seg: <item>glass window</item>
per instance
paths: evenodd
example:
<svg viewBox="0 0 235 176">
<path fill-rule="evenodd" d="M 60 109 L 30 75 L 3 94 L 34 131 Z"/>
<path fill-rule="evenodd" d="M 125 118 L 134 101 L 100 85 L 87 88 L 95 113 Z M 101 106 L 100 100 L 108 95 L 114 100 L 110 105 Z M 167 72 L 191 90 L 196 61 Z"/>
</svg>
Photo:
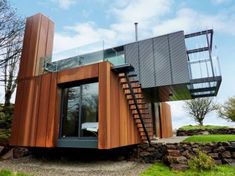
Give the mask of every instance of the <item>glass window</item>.
<svg viewBox="0 0 235 176">
<path fill-rule="evenodd" d="M 62 92 L 62 110 L 61 117 L 62 115 L 61 123 L 62 127 L 61 128 L 61 136 L 62 138 L 69 137 L 97 137 L 98 129 L 98 83 L 90 83 L 88 84 L 84 84 L 72 87 L 64 88 Z"/>
</svg>

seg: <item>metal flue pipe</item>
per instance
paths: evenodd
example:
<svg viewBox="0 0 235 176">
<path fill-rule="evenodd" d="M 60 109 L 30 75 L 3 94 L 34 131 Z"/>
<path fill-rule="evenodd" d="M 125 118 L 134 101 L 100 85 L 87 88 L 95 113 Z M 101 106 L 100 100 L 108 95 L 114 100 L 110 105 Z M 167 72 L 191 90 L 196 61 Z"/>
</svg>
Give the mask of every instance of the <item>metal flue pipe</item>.
<svg viewBox="0 0 235 176">
<path fill-rule="evenodd" d="M 134 23 L 135 27 L 135 41 L 138 41 L 138 23 L 136 22 Z"/>
</svg>

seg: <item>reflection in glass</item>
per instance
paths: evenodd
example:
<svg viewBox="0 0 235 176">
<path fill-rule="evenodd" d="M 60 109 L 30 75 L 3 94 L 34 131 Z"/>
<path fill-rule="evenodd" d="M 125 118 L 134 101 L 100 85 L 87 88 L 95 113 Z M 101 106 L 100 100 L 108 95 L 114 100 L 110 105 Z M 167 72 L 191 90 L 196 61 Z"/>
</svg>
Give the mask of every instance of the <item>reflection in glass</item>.
<svg viewBox="0 0 235 176">
<path fill-rule="evenodd" d="M 85 84 L 74 87 L 64 88 L 62 92 L 62 120 L 61 137 L 65 138 L 66 137 L 97 137 L 98 129 L 98 83 L 88 83 L 90 84 Z"/>
<path fill-rule="evenodd" d="M 90 136 L 96 136 L 98 128 L 98 87 L 98 83 L 91 83 L 93 84 L 82 85 L 82 102 L 81 121 L 81 131 L 80 135 L 81 137 Z"/>
</svg>

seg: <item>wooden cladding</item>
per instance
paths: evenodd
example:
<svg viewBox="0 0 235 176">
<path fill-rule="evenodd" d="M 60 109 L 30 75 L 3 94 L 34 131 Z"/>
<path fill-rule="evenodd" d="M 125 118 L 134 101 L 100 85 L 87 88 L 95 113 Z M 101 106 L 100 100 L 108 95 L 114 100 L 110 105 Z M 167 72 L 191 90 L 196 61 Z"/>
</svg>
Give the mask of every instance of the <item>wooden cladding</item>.
<svg viewBox="0 0 235 176">
<path fill-rule="evenodd" d="M 20 81 L 18 85 L 15 110 L 14 113 L 12 132 L 11 139 L 11 144 L 14 145 L 34 147 L 56 147 L 57 141 L 59 135 L 60 103 L 60 90 L 58 86 L 60 84 L 66 84 L 71 81 L 78 81 L 82 81 L 86 79 L 98 78 L 99 82 L 99 122 L 98 145 L 98 149 L 107 149 L 140 143 L 140 139 L 135 122 L 130 112 L 127 100 L 121 86 L 118 75 L 111 71 L 111 64 L 107 62 L 80 67 L 74 69 L 62 71 L 57 73 L 50 73 Z M 67 76 L 62 76 L 64 72 Z M 88 70 L 92 70 L 90 74 Z"/>
<path fill-rule="evenodd" d="M 42 14 L 38 14 L 31 17 L 27 18 L 24 38 L 22 54 L 19 71 L 15 107 L 12 127 L 12 131 L 10 143 L 14 145 L 27 146 L 50 147 L 56 145 L 51 142 L 54 137 L 51 130 L 55 131 L 55 117 L 54 113 L 56 108 L 55 105 L 57 97 L 57 81 L 57 74 L 46 74 L 42 75 L 43 71 L 42 63 L 43 64 L 42 57 L 50 57 L 52 54 L 54 30 L 54 26 L 53 22 Z"/>
<path fill-rule="evenodd" d="M 38 14 L 27 19 L 19 75 L 14 112 L 10 144 L 13 145 L 31 147 L 56 147 L 59 134 L 60 117 L 61 95 L 61 91 L 60 87 L 64 84 L 73 84 L 77 82 L 82 82 L 91 79 L 95 79 L 99 81 L 99 104 L 98 108 L 99 118 L 98 145 L 98 149 L 107 149 L 140 143 L 140 139 L 135 122 L 130 112 L 128 103 L 120 83 L 118 75 L 112 72 L 110 62 L 105 62 L 83 66 L 54 73 L 44 73 L 42 65 L 43 62 L 42 57 L 46 57 L 51 56 L 52 48 L 54 24 L 49 19 L 41 14 Z"/>
<path fill-rule="evenodd" d="M 92 64 L 94 65 L 84 66 L 69 70 L 65 70 L 57 73 L 50 73 L 23 80 L 21 80 L 18 84 L 13 122 L 11 138 L 11 144 L 14 145 L 34 147 L 56 147 L 57 141 L 59 134 L 60 105 L 60 90 L 57 84 L 65 84 L 71 81 L 81 81 L 87 79 L 97 78 L 98 74 L 98 64 Z M 62 75 L 66 73 L 66 77 Z"/>
<path fill-rule="evenodd" d="M 159 137 L 164 138 L 172 137 L 173 135 L 172 129 L 172 125 L 171 112 L 170 105 L 166 103 L 160 103 L 160 114 L 159 129 L 160 129 L 159 133 Z"/>
<path fill-rule="evenodd" d="M 57 74 L 46 74 L 44 75 L 25 80 L 19 81 L 18 86 L 15 107 L 13 124 L 11 138 L 11 145 L 29 146 L 34 147 L 34 146 L 41 147 L 51 147 L 56 145 L 51 141 L 54 141 L 54 131 L 52 134 L 51 130 L 56 131 L 56 124 L 55 124 L 58 119 L 55 113 L 56 111 L 56 101 L 57 97 L 56 84 L 57 84 L 56 80 Z"/>
<path fill-rule="evenodd" d="M 42 66 L 43 62 L 42 58 L 45 57 L 51 57 L 52 53 L 53 44 L 54 30 L 54 23 L 45 16 L 41 14 L 38 14 L 31 17 L 27 18 L 25 31 L 23 47 L 21 60 L 19 74 L 19 79 L 23 79 L 42 74 L 43 70 Z"/>
<path fill-rule="evenodd" d="M 129 109 L 129 106 L 122 88 L 120 82 L 118 75 L 111 71 L 111 63 L 104 62 L 99 64 L 99 122 L 98 145 L 98 149 L 107 149 L 124 146 L 136 144 L 140 143 L 140 137 L 134 120 Z"/>
<path fill-rule="evenodd" d="M 98 64 L 91 64 L 93 65 L 82 66 L 84 67 L 75 68 L 67 70 L 62 71 L 58 73 L 58 84 L 64 83 L 68 83 L 73 82 L 80 81 L 93 78 L 98 78 Z"/>
</svg>

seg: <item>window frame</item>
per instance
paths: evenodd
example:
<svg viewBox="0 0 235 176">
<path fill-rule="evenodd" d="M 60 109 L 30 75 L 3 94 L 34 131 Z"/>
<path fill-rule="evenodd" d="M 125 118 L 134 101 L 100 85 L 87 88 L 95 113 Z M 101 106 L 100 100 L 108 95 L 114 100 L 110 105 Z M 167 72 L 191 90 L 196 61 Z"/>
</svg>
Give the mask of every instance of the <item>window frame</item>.
<svg viewBox="0 0 235 176">
<path fill-rule="evenodd" d="M 68 101 L 68 97 L 66 100 L 65 97 L 65 90 L 69 88 L 76 87 L 88 84 L 97 83 L 98 85 L 98 99 L 99 99 L 99 83 L 98 78 L 96 78 L 92 79 L 84 80 L 58 85 L 61 90 L 60 105 L 60 121 L 59 136 L 59 140 L 63 140 L 67 141 L 71 139 L 72 140 L 80 140 L 82 141 L 87 140 L 91 141 L 92 140 L 96 140 L 97 142 L 98 134 L 98 130 L 97 132 L 97 136 L 95 137 L 92 136 L 88 137 L 81 136 L 81 128 L 82 124 L 81 121 L 82 117 L 82 113 L 83 112 L 79 111 L 78 118 L 78 136 L 69 136 L 63 137 L 63 123 L 65 115 L 64 111 L 67 111 Z M 82 94 L 79 98 L 79 106 L 81 110 L 82 104 L 82 96 L 83 98 Z M 98 100 L 97 105 L 97 114 L 99 110 L 99 100 Z M 81 87 L 80 89 L 80 93 L 84 92 L 83 91 Z M 99 117 L 98 115 L 97 122 L 99 122 Z"/>
</svg>

